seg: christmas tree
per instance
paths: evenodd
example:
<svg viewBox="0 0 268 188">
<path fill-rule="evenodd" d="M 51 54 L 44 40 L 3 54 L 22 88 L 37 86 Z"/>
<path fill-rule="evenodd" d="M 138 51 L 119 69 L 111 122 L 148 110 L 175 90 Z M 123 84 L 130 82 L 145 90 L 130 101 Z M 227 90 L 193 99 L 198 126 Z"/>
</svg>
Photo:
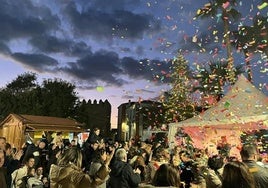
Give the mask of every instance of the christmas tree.
<svg viewBox="0 0 268 188">
<path fill-rule="evenodd" d="M 171 72 L 171 89 L 164 98 L 165 100 L 163 101 L 165 109 L 165 114 L 167 123 L 174 122 L 176 122 L 184 120 L 193 116 L 195 112 L 195 108 L 193 103 L 191 99 L 191 93 L 190 70 L 188 64 L 188 63 L 180 52 L 172 61 Z"/>
</svg>

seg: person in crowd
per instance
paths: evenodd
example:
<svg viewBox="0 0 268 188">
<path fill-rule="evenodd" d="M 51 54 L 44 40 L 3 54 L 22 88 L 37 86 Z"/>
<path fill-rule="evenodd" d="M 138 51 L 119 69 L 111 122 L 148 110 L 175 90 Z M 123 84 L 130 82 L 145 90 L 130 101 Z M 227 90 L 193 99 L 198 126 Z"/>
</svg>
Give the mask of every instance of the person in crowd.
<svg viewBox="0 0 268 188">
<path fill-rule="evenodd" d="M 209 188 L 217 188 L 221 187 L 222 183 L 222 176 L 223 172 L 224 160 L 222 156 L 220 155 L 214 155 L 210 157 L 209 156 L 208 163 L 208 167 L 206 171 L 204 173 L 205 178 L 206 182 L 206 187 Z"/>
<path fill-rule="evenodd" d="M 249 168 L 249 171 L 253 174 L 256 186 L 256 188 L 267 188 L 268 182 L 268 169 L 260 166 L 260 165 L 257 164 L 258 156 L 259 156 L 258 151 L 256 146 L 251 144 L 245 144 L 247 145 L 243 145 L 241 150 L 240 153 L 242 160 Z"/>
<path fill-rule="evenodd" d="M 55 144 L 60 142 L 63 143 L 63 140 L 62 135 L 63 137 L 62 132 L 57 132 L 55 137 L 53 139 L 51 143 L 51 144 Z"/>
<path fill-rule="evenodd" d="M 169 163 L 170 161 L 170 154 L 168 150 L 166 148 L 162 147 L 158 147 L 154 149 L 156 150 L 152 152 L 154 153 L 153 154 L 150 161 L 146 167 L 146 171 L 145 175 L 146 175 L 145 181 L 150 184 L 154 176 L 156 171 L 162 164 Z"/>
<path fill-rule="evenodd" d="M 172 149 L 171 153 L 170 164 L 179 170 L 180 170 L 180 166 L 179 166 L 181 162 L 181 161 L 179 153 L 180 151 L 180 147 L 178 146 L 176 146 Z"/>
<path fill-rule="evenodd" d="M 140 175 L 141 171 L 137 168 L 138 169 L 133 169 L 129 163 L 127 161 L 127 154 L 125 150 L 126 149 L 120 148 L 116 150 L 115 155 L 115 159 L 111 165 L 110 181 L 109 184 L 111 188 L 134 188 L 138 187 L 138 186 L 141 181 L 141 179 Z"/>
<path fill-rule="evenodd" d="M 25 159 L 25 165 L 22 167 L 16 170 L 11 174 L 12 178 L 12 181 L 14 188 L 20 188 L 20 186 L 22 183 L 22 178 L 28 174 L 28 169 L 34 167 L 35 161 L 33 160 L 35 160 L 33 155 L 28 155 Z"/>
<path fill-rule="evenodd" d="M 208 157 L 206 153 L 205 154 L 205 150 L 194 148 L 193 151 L 193 159 L 192 168 L 192 172 L 194 175 L 194 181 L 192 182 L 193 186 L 196 185 L 198 185 L 199 188 L 206 188 L 206 181 L 204 175 L 204 173 L 207 169 Z"/>
<path fill-rule="evenodd" d="M 171 187 L 169 186 L 176 187 L 183 187 L 183 186 L 180 181 L 180 178 L 179 171 L 171 165 L 169 164 L 162 164 L 157 170 L 154 176 L 152 181 L 152 185 L 159 187 Z"/>
<path fill-rule="evenodd" d="M 111 159 L 113 157 L 114 153 L 114 151 L 108 155 L 107 154 L 106 150 L 104 149 L 98 149 L 96 152 L 96 154 L 92 161 L 91 166 L 90 164 L 89 175 L 91 176 L 95 176 L 98 171 L 102 165 L 103 166 L 106 162 L 106 161 Z M 109 180 L 109 176 L 107 176 L 105 180 L 102 184 L 97 187 L 100 188 L 105 188 L 107 187 L 107 183 L 105 183 Z M 109 170 L 110 172 L 110 169 Z"/>
<path fill-rule="evenodd" d="M 22 185 L 21 183 L 20 188 L 43 188 L 43 182 L 39 179 L 36 177 L 36 172 L 34 167 L 30 167 L 29 169 L 28 167 L 28 171 L 27 175 L 22 178 Z"/>
<path fill-rule="evenodd" d="M 15 170 L 19 168 L 21 164 L 20 160 L 23 154 L 23 150 L 18 150 L 18 151 L 11 147 L 11 144 L 7 143 L 6 142 L 5 152 L 6 154 L 4 167 L 7 169 L 7 184 L 8 188 L 12 187 L 11 186 L 12 179 L 11 175 Z"/>
<path fill-rule="evenodd" d="M 134 156 L 130 161 L 129 159 L 129 164 L 131 165 L 133 169 L 137 169 L 137 168 L 141 171 L 140 175 L 141 179 L 141 183 L 146 183 L 145 179 L 146 177 L 146 170 L 145 172 L 146 166 L 146 160 L 144 156 L 143 157 L 142 153 L 138 153 L 138 154 Z"/>
<path fill-rule="evenodd" d="M 52 164 L 56 164 L 57 162 L 58 157 L 59 157 L 62 152 L 64 148 L 64 145 L 62 139 L 56 139 L 58 140 L 54 143 L 50 143 L 48 147 L 48 163 L 47 167 L 46 167 L 44 172 L 46 173 L 44 174 L 48 174 L 51 166 Z"/>
<path fill-rule="evenodd" d="M 89 144 L 95 143 L 97 143 L 95 142 L 100 143 L 101 139 L 100 133 L 100 129 L 96 127 L 97 128 L 94 128 L 93 132 L 90 134 L 86 142 L 90 143 Z"/>
<path fill-rule="evenodd" d="M 3 165 L 4 165 L 5 158 L 5 154 L 3 149 L 2 151 L 0 148 L 0 187 L 3 188 L 7 188 L 7 175 L 6 170 Z"/>
<path fill-rule="evenodd" d="M 6 139 L 5 137 L 0 137 L 0 149 L 4 151 L 5 151 Z"/>
<path fill-rule="evenodd" d="M 77 147 L 76 141 L 74 140 L 72 140 L 71 143 L 70 147 Z"/>
<path fill-rule="evenodd" d="M 25 153 L 25 157 L 29 156 L 30 155 L 34 155 L 35 162 L 34 166 L 36 167 L 40 165 L 41 165 L 41 161 L 42 151 L 46 146 L 46 144 L 44 140 L 36 140 L 36 142 L 29 145 L 28 146 Z M 23 162 L 25 162 L 25 158 L 24 157 Z"/>
<path fill-rule="evenodd" d="M 43 167 L 42 166 L 38 166 L 36 169 L 35 176 L 37 179 L 42 180 L 42 179 L 44 175 Z"/>
<path fill-rule="evenodd" d="M 50 183 L 50 188 L 82 188 L 95 187 L 98 185 L 102 184 L 105 179 L 109 173 L 109 168 L 108 168 L 110 161 L 106 161 L 106 163 L 100 167 L 94 177 L 90 176 L 82 171 L 81 166 L 82 168 L 82 153 L 80 149 L 75 147 L 73 147 L 64 151 L 62 155 L 58 158 L 57 165 L 51 165 L 50 172 L 49 171 Z"/>
<path fill-rule="evenodd" d="M 45 188 L 49 188 L 50 187 L 50 183 L 48 177 L 49 176 L 44 176 L 42 177 L 43 187 Z"/>
<path fill-rule="evenodd" d="M 185 188 L 187 188 L 191 187 L 191 184 L 194 180 L 193 166 L 193 162 L 194 162 L 189 152 L 185 150 L 183 150 L 179 152 L 180 157 L 181 161 L 180 167 L 181 171 L 180 177 L 181 179 L 185 184 Z"/>
<path fill-rule="evenodd" d="M 250 172 L 248 166 L 244 163 L 239 161 L 235 161 L 233 162 L 229 162 L 224 165 L 222 180 L 222 184 L 221 188 L 229 188 L 233 187 L 246 188 L 255 188 L 255 184 L 253 176 Z M 267 183 L 266 186 L 267 188 Z"/>
<path fill-rule="evenodd" d="M 92 163 L 92 161 L 96 154 L 97 148 L 98 150 L 99 146 L 98 140 L 97 142 L 96 140 L 92 142 L 89 146 L 85 148 L 84 152 L 85 156 L 85 171 L 89 171 L 91 163 Z"/>
</svg>

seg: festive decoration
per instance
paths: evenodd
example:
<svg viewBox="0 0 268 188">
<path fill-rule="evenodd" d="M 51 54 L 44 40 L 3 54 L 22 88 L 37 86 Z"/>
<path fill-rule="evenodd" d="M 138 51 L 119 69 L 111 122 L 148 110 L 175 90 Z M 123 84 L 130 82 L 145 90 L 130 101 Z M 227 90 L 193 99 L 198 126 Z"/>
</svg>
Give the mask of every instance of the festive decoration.
<svg viewBox="0 0 268 188">
<path fill-rule="evenodd" d="M 194 105 L 190 97 L 191 83 L 189 77 L 189 71 L 188 62 L 184 59 L 183 55 L 179 53 L 178 56 L 173 59 L 171 69 L 171 89 L 168 93 L 163 102 L 166 110 L 166 118 L 167 122 L 177 122 L 183 120 L 184 120 L 193 116 L 195 111 Z"/>
</svg>

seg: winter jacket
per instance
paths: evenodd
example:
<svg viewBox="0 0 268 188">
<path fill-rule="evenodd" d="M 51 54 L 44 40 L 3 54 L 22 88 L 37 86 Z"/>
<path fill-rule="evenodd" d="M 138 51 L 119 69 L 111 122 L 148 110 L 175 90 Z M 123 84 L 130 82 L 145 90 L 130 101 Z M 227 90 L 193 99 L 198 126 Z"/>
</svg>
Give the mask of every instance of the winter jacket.
<svg viewBox="0 0 268 188">
<path fill-rule="evenodd" d="M 103 183 L 103 181 L 107 176 L 109 172 L 108 171 L 105 166 L 100 167 L 100 168 L 96 174 L 95 177 L 92 177 L 87 174 L 86 174 L 79 168 L 73 164 L 69 164 L 66 166 L 58 166 L 53 164 L 50 169 L 49 178 L 50 176 L 50 188 L 90 188 L 88 187 L 94 188 Z"/>
<path fill-rule="evenodd" d="M 0 167 L 0 187 L 3 188 L 7 188 L 6 175 L 6 169 L 4 167 Z"/>
<path fill-rule="evenodd" d="M 207 169 L 206 173 L 205 171 L 206 188 L 218 188 L 222 187 L 222 180 L 223 168 L 221 168 L 216 171 L 218 172 L 215 172 L 215 171 L 211 169 Z"/>
<path fill-rule="evenodd" d="M 141 178 L 139 174 L 135 173 L 134 173 L 133 169 L 129 163 L 118 160 L 116 160 L 112 163 L 111 167 L 110 180 L 110 184 L 111 188 L 134 188 L 138 187 L 139 183 L 141 182 Z"/>
<path fill-rule="evenodd" d="M 268 186 L 268 169 L 263 167 L 262 167 L 255 162 L 256 161 L 250 160 L 245 160 L 247 161 L 242 161 L 249 167 L 249 171 L 253 174 L 255 182 L 255 184 L 256 188 L 267 188 Z"/>
<path fill-rule="evenodd" d="M 28 167 L 26 166 L 24 166 L 16 170 L 11 174 L 12 178 L 12 183 L 14 188 L 19 188 L 22 183 L 22 179 L 25 175 L 26 177 L 28 172 Z"/>
<path fill-rule="evenodd" d="M 95 176 L 95 175 L 101 167 L 103 165 L 99 162 L 93 162 L 92 164 L 91 162 L 89 173 L 90 176 Z M 107 182 L 109 178 L 109 174 L 105 179 L 103 183 L 97 186 L 97 188 L 104 188 L 108 187 L 106 185 L 106 180 Z"/>
</svg>

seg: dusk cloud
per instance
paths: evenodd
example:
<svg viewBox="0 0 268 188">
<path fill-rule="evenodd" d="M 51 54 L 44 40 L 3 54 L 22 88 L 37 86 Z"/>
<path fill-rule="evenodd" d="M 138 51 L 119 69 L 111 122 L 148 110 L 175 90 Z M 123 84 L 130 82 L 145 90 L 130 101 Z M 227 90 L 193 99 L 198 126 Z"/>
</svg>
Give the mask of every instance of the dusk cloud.
<svg viewBox="0 0 268 188">
<path fill-rule="evenodd" d="M 14 59 L 33 69 L 39 72 L 54 72 L 55 68 L 59 65 L 58 61 L 53 58 L 50 57 L 43 54 L 27 54 L 19 53 L 15 53 L 11 55 Z"/>
</svg>

